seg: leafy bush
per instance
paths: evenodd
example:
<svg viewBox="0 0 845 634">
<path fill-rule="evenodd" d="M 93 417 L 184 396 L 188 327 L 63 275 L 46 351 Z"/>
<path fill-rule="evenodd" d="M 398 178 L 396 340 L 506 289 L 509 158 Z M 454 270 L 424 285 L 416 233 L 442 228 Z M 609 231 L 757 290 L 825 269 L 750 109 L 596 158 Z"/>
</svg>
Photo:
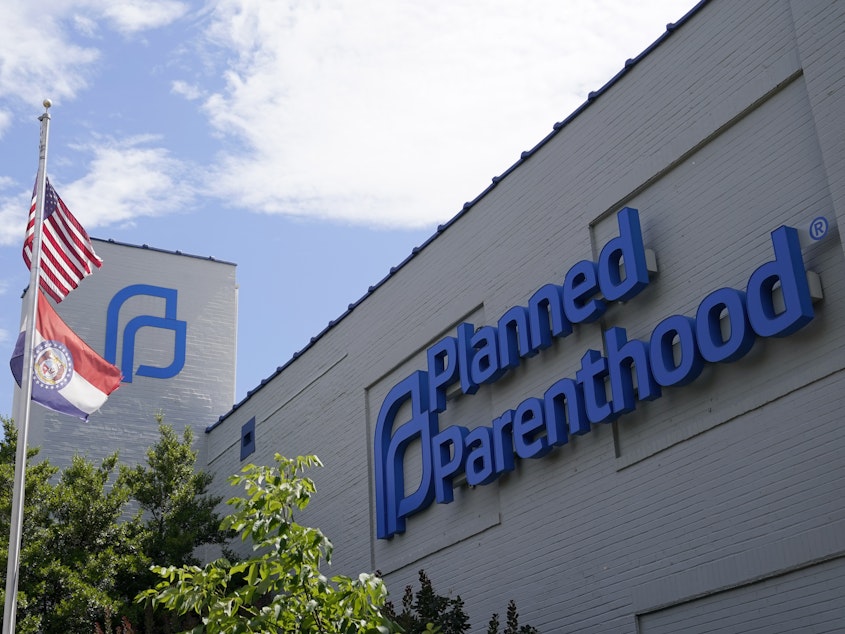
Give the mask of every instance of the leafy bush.
<svg viewBox="0 0 845 634">
<path fill-rule="evenodd" d="M 183 616 L 194 616 L 197 622 L 194 634 L 233 634 L 241 632 L 271 632 L 388 634 L 392 624 L 381 612 L 387 592 L 381 579 L 375 575 L 361 574 L 355 579 L 339 576 L 328 579 L 320 571 L 321 563 L 330 561 L 332 545 L 319 529 L 302 526 L 294 521 L 294 512 L 307 506 L 315 489 L 313 481 L 300 475 L 304 469 L 322 465 L 315 455 L 288 459 L 276 454 L 274 467 L 249 465 L 229 480 L 234 485 L 244 485 L 246 496 L 229 499 L 236 512 L 223 519 L 223 528 L 237 531 L 243 540 L 251 539 L 255 555 L 233 564 L 223 557 L 203 567 L 192 565 L 152 568 L 163 579 L 155 588 L 141 593 L 137 600 L 147 601 Z"/>
<path fill-rule="evenodd" d="M 419 570 L 420 589 L 414 594 L 413 589 L 410 585 L 406 586 L 402 600 L 402 611 L 397 615 L 392 603 L 388 602 L 385 607 L 386 614 L 408 634 L 434 631 L 440 634 L 462 634 L 470 628 L 469 620 L 464 610 L 464 604 L 460 596 L 453 599 L 435 594 L 431 581 L 423 570 Z"/>
<path fill-rule="evenodd" d="M 518 619 L 518 615 L 515 602 L 511 599 L 508 604 L 506 620 L 506 627 L 503 634 L 538 634 L 539 631 L 534 627 L 527 625 L 519 626 Z M 499 634 L 499 625 L 498 614 L 493 614 L 488 624 L 487 634 Z"/>
</svg>

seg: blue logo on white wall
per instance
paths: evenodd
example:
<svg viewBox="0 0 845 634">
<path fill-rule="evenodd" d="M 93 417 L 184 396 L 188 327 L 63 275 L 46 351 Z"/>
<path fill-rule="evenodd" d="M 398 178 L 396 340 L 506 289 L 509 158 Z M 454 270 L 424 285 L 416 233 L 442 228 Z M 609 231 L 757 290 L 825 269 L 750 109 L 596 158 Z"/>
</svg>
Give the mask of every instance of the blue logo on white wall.
<svg viewBox="0 0 845 634">
<path fill-rule="evenodd" d="M 796 229 L 783 226 L 770 233 L 774 259 L 758 267 L 749 277 L 745 290 L 723 287 L 704 296 L 693 316 L 675 314 L 657 323 L 647 340 L 629 339 L 624 328 L 610 327 L 603 332 L 604 352 L 588 348 L 574 377 L 560 378 L 540 396 L 529 397 L 491 422 L 471 430 L 455 424 L 441 431 L 437 415 L 447 409 L 447 393 L 453 385 L 466 395 L 475 394 L 483 384 L 492 384 L 510 370 L 572 332 L 574 324 L 594 322 L 606 312 L 608 302 L 631 300 L 650 283 L 638 212 L 627 207 L 618 213 L 619 235 L 603 245 L 597 262 L 582 260 L 571 267 L 560 284 L 545 284 L 529 298 L 528 305 L 511 307 L 492 325 L 458 324 L 455 335 L 444 338 L 427 349 L 427 369 L 414 372 L 391 388 L 380 408 L 374 434 L 375 489 L 377 538 L 387 539 L 405 531 L 406 518 L 436 503 L 452 503 L 455 480 L 463 476 L 470 486 L 487 485 L 515 467 L 515 458 L 541 458 L 574 435 L 589 434 L 593 425 L 607 423 L 636 408 L 638 401 L 658 399 L 665 388 L 687 385 L 697 378 L 707 363 L 734 363 L 750 351 L 757 337 L 784 337 L 792 334 L 814 319 L 813 299 Z M 405 487 L 404 461 L 411 443 L 419 443 L 422 465 L 418 486 L 412 491 Z"/>
<path fill-rule="evenodd" d="M 127 322 L 123 331 L 122 344 L 122 359 L 119 365 L 123 374 L 123 382 L 132 382 L 133 375 L 164 379 L 176 376 L 184 367 L 186 351 L 186 322 L 177 319 L 177 290 L 144 284 L 129 285 L 116 293 L 109 304 L 107 314 L 105 352 L 105 358 L 111 363 L 117 365 L 117 349 L 119 326 L 119 314 L 125 302 L 132 297 L 141 296 L 157 297 L 164 300 L 164 316 L 142 315 L 134 317 Z M 174 346 L 172 362 L 165 367 L 141 365 L 134 372 L 135 344 L 138 331 L 145 327 L 173 330 L 174 334 Z"/>
</svg>

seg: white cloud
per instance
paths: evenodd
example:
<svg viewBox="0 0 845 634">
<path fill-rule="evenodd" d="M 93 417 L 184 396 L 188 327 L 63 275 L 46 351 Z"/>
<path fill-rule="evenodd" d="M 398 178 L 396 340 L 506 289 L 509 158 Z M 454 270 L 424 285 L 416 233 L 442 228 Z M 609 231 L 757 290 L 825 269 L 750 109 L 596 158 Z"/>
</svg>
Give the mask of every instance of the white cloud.
<svg viewBox="0 0 845 634">
<path fill-rule="evenodd" d="M 213 127 L 233 145 L 221 156 L 210 185 L 213 192 L 240 205 L 265 212 L 315 216 L 381 225 L 421 226 L 449 218 L 500 174 L 574 109 L 664 31 L 666 22 L 677 20 L 690 7 L 673 0 L 646 0 L 639 2 L 533 0 L 519 3 L 502 0 L 454 0 L 449 3 L 422 3 L 411 0 L 335 0 L 319 3 L 278 3 L 259 0 L 219 0 L 207 36 L 235 57 L 226 70 L 226 88 L 205 101 L 205 110 Z"/>
<path fill-rule="evenodd" d="M 23 244 L 24 232 L 29 208 L 31 200 L 32 184 L 29 185 L 30 189 L 28 191 L 12 178 L 0 176 L 0 245 Z"/>
<path fill-rule="evenodd" d="M 0 2 L 0 95 L 6 98 L 14 97 L 28 104 L 48 96 L 57 103 L 63 99 L 71 99 L 89 85 L 96 63 L 101 59 L 101 51 L 93 46 L 86 46 L 74 40 L 64 27 L 68 24 L 73 32 L 90 38 L 98 33 L 99 21 L 104 21 L 120 32 L 126 34 L 162 27 L 184 16 L 188 10 L 188 4 L 172 0 L 46 0 L 42 2 Z"/>
<path fill-rule="evenodd" d="M 93 228 L 122 223 L 137 217 L 162 215 L 184 209 L 195 196 L 194 188 L 190 184 L 186 166 L 172 157 L 167 149 L 152 144 L 161 140 L 154 137 L 136 137 L 124 139 L 97 138 L 90 146 L 75 149 L 92 154 L 88 174 L 72 183 L 54 185 L 62 198 L 90 234 Z"/>
<path fill-rule="evenodd" d="M 55 100 L 72 97 L 87 84 L 87 70 L 98 58 L 99 54 L 95 49 L 78 45 L 68 40 L 60 26 L 61 14 L 57 15 L 39 3 L 9 2 L 0 2 L 0 94 L 17 98 L 28 103 L 37 102 L 48 96 Z"/>
<path fill-rule="evenodd" d="M 74 148 L 92 157 L 85 162 L 89 169 L 88 174 L 73 182 L 65 183 L 51 176 L 51 181 L 62 199 L 90 234 L 95 228 L 124 223 L 138 217 L 163 215 L 184 210 L 195 197 L 196 193 L 187 174 L 189 168 L 172 158 L 167 149 L 151 145 L 158 140 L 153 137 L 135 137 L 126 139 L 97 138 L 90 146 Z M 0 179 L 0 245 L 12 245 L 21 242 L 31 199 L 31 189 L 14 191 L 15 184 L 9 179 Z"/>
<path fill-rule="evenodd" d="M 12 119 L 12 114 L 8 110 L 0 109 L 0 138 L 2 138 L 5 131 L 11 123 Z"/>
<path fill-rule="evenodd" d="M 169 0 L 152 1 L 148 0 L 127 0 L 111 1 L 99 3 L 103 16 L 115 26 L 122 33 L 132 33 L 162 27 L 175 21 L 187 13 L 189 7 L 186 3 Z"/>
<path fill-rule="evenodd" d="M 71 23 L 76 31 L 86 37 L 91 38 L 95 37 L 98 32 L 98 25 L 95 20 L 88 16 L 76 14 L 71 19 Z"/>
<path fill-rule="evenodd" d="M 178 94 L 191 101 L 199 100 L 203 95 L 201 89 L 195 84 L 190 84 L 184 81 L 176 80 L 171 83 L 171 90 L 174 94 Z"/>
<path fill-rule="evenodd" d="M 449 218 L 551 130 L 553 123 L 563 118 L 663 32 L 666 22 L 678 19 L 692 3 L 673 0 L 567 0 L 453 0 L 448 3 L 421 3 L 414 0 L 325 0 L 321 3 L 256 0 L 218 0 L 208 6 L 206 42 L 190 42 L 200 53 L 214 52 L 226 86 L 212 94 L 205 83 L 208 58 L 194 58 L 190 81 L 170 81 L 170 91 L 191 101 L 202 100 L 202 108 L 225 150 L 210 159 L 207 182 L 195 185 L 231 206 L 249 210 L 387 226 L 427 226 Z M 73 99 L 95 76 L 102 52 L 84 42 L 105 46 L 107 28 L 131 34 L 168 25 L 188 14 L 189 4 L 174 0 L 45 0 L 48 6 L 0 1 L 0 95 L 32 103 L 33 98 Z M 168 139 L 98 139 L 83 151 L 92 157 L 86 176 L 61 187 L 62 198 L 93 227 L 184 208 L 196 193 L 184 185 L 186 168 L 167 148 Z M 14 195 L 0 196 L 0 245 L 16 241 L 28 204 L 27 186 Z M 0 109 L 0 137 L 9 125 L 11 106 Z M 120 48 L 107 48 L 109 55 L 120 54 Z"/>
</svg>

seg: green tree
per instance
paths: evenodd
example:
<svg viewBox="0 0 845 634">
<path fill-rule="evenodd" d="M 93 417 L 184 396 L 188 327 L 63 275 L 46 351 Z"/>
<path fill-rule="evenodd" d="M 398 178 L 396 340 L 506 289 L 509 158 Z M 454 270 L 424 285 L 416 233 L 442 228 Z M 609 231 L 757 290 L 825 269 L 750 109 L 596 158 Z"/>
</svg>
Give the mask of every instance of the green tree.
<svg viewBox="0 0 845 634">
<path fill-rule="evenodd" d="M 117 580 L 119 572 L 139 563 L 132 540 L 132 523 L 118 523 L 128 498 L 128 489 L 112 481 L 118 459 L 115 453 L 98 466 L 77 455 L 53 484 L 58 470 L 47 461 L 27 462 L 25 498 L 18 589 L 17 630 L 21 632 L 61 633 L 91 630 L 94 619 L 105 610 L 119 607 Z M 0 447 L 0 530 L 8 535 L 18 435 L 12 420 L 2 419 L 4 435 Z M 2 571 L 6 570 L 7 546 L 2 546 Z M 30 448 L 28 458 L 36 458 L 38 451 Z"/>
<path fill-rule="evenodd" d="M 121 608 L 119 581 L 126 570 L 139 569 L 143 560 L 138 554 L 137 529 L 133 522 L 119 522 L 129 498 L 128 488 L 113 477 L 119 456 L 115 453 L 103 460 L 99 466 L 79 455 L 73 457 L 71 465 L 63 470 L 49 500 L 50 521 L 43 544 L 46 548 L 36 574 L 42 584 L 37 606 L 41 616 L 41 630 L 46 634 L 91 631 L 94 621 L 108 611 L 117 613 Z"/>
<path fill-rule="evenodd" d="M 24 511 L 23 516 L 17 601 L 17 631 L 23 634 L 39 632 L 41 623 L 40 603 L 38 599 L 44 590 L 44 582 L 38 571 L 48 553 L 46 545 L 47 531 L 50 524 L 49 502 L 53 488 L 49 481 L 58 470 L 46 461 L 33 463 L 32 459 L 38 455 L 38 449 L 29 448 L 25 482 Z M 0 442 L 0 614 L 5 604 L 5 590 L 12 503 L 18 432 L 12 419 L 0 416 L 4 436 Z"/>
<path fill-rule="evenodd" d="M 193 433 L 190 427 L 185 427 L 181 440 L 171 426 L 165 424 L 159 419 L 159 441 L 146 451 L 146 464 L 124 469 L 121 478 L 129 488 L 132 498 L 137 501 L 144 515 L 146 532 L 144 540 L 144 552 L 155 562 L 178 566 L 199 563 L 194 553 L 196 548 L 203 545 L 225 543 L 231 535 L 219 529 L 221 518 L 214 510 L 223 498 L 207 495 L 213 476 L 196 468 L 197 452 L 193 450 Z"/>
<path fill-rule="evenodd" d="M 160 567 L 153 568 L 163 580 L 155 588 L 139 594 L 138 601 L 150 601 L 180 615 L 194 615 L 197 623 L 191 632 L 209 634 L 233 634 L 242 632 L 389 633 L 392 623 L 381 613 L 387 593 L 383 581 L 375 575 L 361 574 L 355 579 L 338 575 L 329 580 L 320 571 L 321 562 L 330 563 L 332 545 L 319 529 L 302 526 L 294 521 L 294 512 L 307 506 L 314 491 L 313 480 L 300 475 L 303 470 L 321 464 L 314 455 L 289 460 L 276 453 L 273 467 L 249 465 L 230 479 L 231 485 L 244 487 L 245 495 L 227 501 L 236 510 L 223 520 L 223 528 L 238 531 L 243 540 L 252 540 L 253 556 L 234 564 L 222 558 L 201 568 L 195 565 Z"/>
<path fill-rule="evenodd" d="M 196 468 L 197 452 L 192 449 L 194 437 L 190 427 L 185 428 L 181 437 L 158 415 L 159 440 L 146 451 L 146 464 L 122 468 L 121 480 L 139 506 L 137 520 L 142 529 L 140 536 L 140 549 L 147 562 L 141 571 L 129 571 L 122 583 L 125 599 L 130 603 L 138 592 L 152 586 L 158 578 L 149 569 L 150 564 L 174 566 L 196 565 L 200 563 L 195 554 L 196 548 L 209 544 L 223 544 L 233 537 L 233 532 L 220 529 L 221 517 L 215 510 L 223 498 L 209 495 L 208 490 L 213 476 Z M 150 633 L 158 629 L 170 630 L 173 624 L 161 614 L 157 619 L 150 608 L 144 611 L 145 630 Z M 129 609 L 126 613 L 136 625 L 139 615 Z"/>
</svg>

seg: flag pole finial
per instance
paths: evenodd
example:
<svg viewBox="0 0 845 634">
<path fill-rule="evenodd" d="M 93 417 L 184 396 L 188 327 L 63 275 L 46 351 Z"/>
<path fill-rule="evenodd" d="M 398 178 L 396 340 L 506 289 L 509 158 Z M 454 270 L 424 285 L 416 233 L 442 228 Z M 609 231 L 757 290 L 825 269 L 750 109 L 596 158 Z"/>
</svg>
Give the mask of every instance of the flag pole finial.
<svg viewBox="0 0 845 634">
<path fill-rule="evenodd" d="M 44 122 L 44 120 L 49 121 L 51 117 L 49 113 L 49 109 L 52 105 L 52 101 L 49 98 L 45 98 L 42 103 L 45 108 L 45 112 L 37 118 L 38 120 Z"/>
</svg>

